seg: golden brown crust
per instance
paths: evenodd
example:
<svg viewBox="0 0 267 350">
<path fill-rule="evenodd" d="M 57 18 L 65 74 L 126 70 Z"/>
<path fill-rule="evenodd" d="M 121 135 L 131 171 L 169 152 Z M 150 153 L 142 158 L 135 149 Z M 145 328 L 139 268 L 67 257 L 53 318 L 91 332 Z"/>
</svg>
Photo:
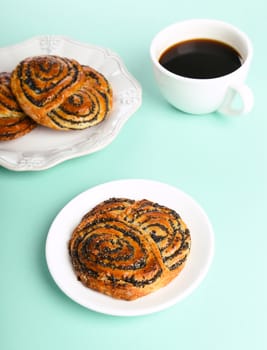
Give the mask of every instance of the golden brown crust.
<svg viewBox="0 0 267 350">
<path fill-rule="evenodd" d="M 165 286 L 178 275 L 183 268 L 190 250 L 191 239 L 189 231 L 185 224 L 176 212 L 168 208 L 147 200 L 136 201 L 125 198 L 112 198 L 99 204 L 84 216 L 80 223 L 74 231 L 69 242 L 69 251 L 73 267 L 77 277 L 85 286 L 118 299 L 133 300 L 155 291 Z"/>
<path fill-rule="evenodd" d="M 13 94 L 10 87 L 10 73 L 2 72 L 0 75 L 0 141 L 6 141 L 16 139 L 28 133 L 38 125 L 22 111 Z"/>
<path fill-rule="evenodd" d="M 36 128 L 36 123 L 30 118 L 26 116 L 23 118 L 5 118 L 1 120 L 1 117 L 0 120 L 0 141 L 7 141 L 16 139 L 21 137 L 27 134 L 35 128 Z"/>
<path fill-rule="evenodd" d="M 113 93 L 112 88 L 110 84 L 103 74 L 102 74 L 96 70 L 89 66 L 83 66 L 83 69 L 85 73 L 88 83 L 95 89 L 105 98 L 107 111 L 108 112 L 112 109 L 113 103 Z"/>
<path fill-rule="evenodd" d="M 82 67 L 76 60 L 52 55 L 41 55 L 27 58 L 19 63 L 12 74 L 11 83 L 11 88 L 19 103 L 22 109 L 38 123 L 53 129 L 62 130 L 71 130 L 84 129 L 99 123 L 105 118 L 112 104 L 112 92 L 108 82 L 107 85 L 111 92 L 103 92 L 98 87 L 95 79 L 92 78 L 92 73 L 87 73 L 91 68 Z M 103 86 L 104 76 L 100 83 L 100 73 L 95 72 L 95 77 L 97 77 L 101 87 Z"/>
</svg>

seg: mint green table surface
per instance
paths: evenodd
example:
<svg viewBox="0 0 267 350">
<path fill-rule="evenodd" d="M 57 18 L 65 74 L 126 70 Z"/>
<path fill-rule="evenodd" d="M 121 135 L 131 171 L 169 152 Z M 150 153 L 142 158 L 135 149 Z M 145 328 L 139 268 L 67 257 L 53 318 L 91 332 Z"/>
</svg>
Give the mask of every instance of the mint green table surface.
<svg viewBox="0 0 267 350">
<path fill-rule="evenodd" d="M 139 0 L 134 1 L 120 0 L 99 1 L 83 0 L 48 0 L 40 2 L 8 0 L 1 4 L 0 19 L 0 46 L 8 46 L 40 34 L 61 34 L 77 40 L 110 48 L 119 54 L 132 74 L 142 84 L 143 100 L 141 108 L 129 119 L 116 139 L 106 148 L 96 153 L 67 161 L 47 170 L 36 172 L 16 172 L 0 167 L 0 281 L 0 350 L 107 349 L 127 350 L 142 349 L 192 349 L 230 350 L 267 349 L 266 331 L 267 327 L 267 222 L 267 125 L 266 102 L 267 94 L 266 5 L 264 0 L 248 1 L 188 1 L 166 0 L 160 2 Z M 163 311 L 149 315 L 133 317 L 115 317 L 97 313 L 80 306 L 62 293 L 49 274 L 45 258 L 45 242 L 48 230 L 55 216 L 75 195 L 100 183 L 127 178 L 142 178 L 165 182 L 186 192 L 198 201 L 209 216 L 214 229 L 216 246 L 213 263 L 204 281 L 191 295 L 179 303 Z M 255 94 L 255 107 L 249 115 L 236 118 L 215 114 L 200 116 L 186 115 L 169 106 L 161 97 L 155 85 L 149 58 L 149 44 L 154 35 L 164 27 L 177 21 L 196 17 L 221 19 L 238 26 L 251 37 L 254 47 L 254 58 L 248 81 Z"/>
</svg>

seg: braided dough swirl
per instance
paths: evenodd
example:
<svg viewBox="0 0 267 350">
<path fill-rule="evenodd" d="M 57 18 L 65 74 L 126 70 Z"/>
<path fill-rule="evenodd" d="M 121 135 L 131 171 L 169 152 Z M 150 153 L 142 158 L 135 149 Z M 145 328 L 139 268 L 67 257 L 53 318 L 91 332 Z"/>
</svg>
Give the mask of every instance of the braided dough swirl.
<svg viewBox="0 0 267 350">
<path fill-rule="evenodd" d="M 180 217 L 175 211 L 145 199 L 137 201 L 125 198 L 112 198 L 99 204 L 84 216 L 74 231 L 69 242 L 69 252 L 72 264 L 77 277 L 85 286 L 118 299 L 133 300 L 153 292 L 166 285 L 178 275 L 183 268 L 190 250 L 191 237 L 188 229 Z"/>
</svg>

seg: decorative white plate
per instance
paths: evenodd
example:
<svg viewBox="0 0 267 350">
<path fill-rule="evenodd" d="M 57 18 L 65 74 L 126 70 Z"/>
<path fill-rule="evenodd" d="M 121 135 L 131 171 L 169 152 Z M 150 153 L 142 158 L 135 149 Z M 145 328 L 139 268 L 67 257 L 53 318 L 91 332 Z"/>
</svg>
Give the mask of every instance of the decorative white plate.
<svg viewBox="0 0 267 350">
<path fill-rule="evenodd" d="M 109 117 L 100 124 L 91 128 L 79 131 L 60 132 L 39 126 L 34 130 L 28 134 L 16 140 L 0 142 L 0 165 L 10 169 L 18 171 L 33 170 L 44 170 L 68 159 L 92 153 L 105 147 L 112 142 L 119 132 L 124 124 L 129 118 L 141 105 L 141 87 L 134 77 L 131 76 L 124 64 L 118 55 L 107 49 L 100 47 L 77 42 L 71 39 L 61 36 L 39 36 L 16 45 L 3 48 L 0 48 L 0 71 L 11 71 L 24 57 L 45 54 L 53 54 L 76 59 L 82 64 L 89 65 L 101 72 L 109 81 L 113 89 L 114 97 L 114 105 Z"/>
<path fill-rule="evenodd" d="M 58 214 L 52 224 L 48 233 L 46 244 L 46 257 L 49 270 L 54 280 L 61 290 L 73 300 L 87 308 L 102 313 L 119 316 L 132 316 L 148 314 L 162 310 L 180 301 L 192 292 L 201 282 L 207 273 L 213 257 L 214 249 L 214 240 L 212 227 L 207 216 L 203 210 L 190 196 L 176 188 L 160 182 L 136 179 L 129 179 L 110 182 L 94 187 L 82 193 L 69 202 Z M 125 197 L 135 199 L 148 199 L 176 210 L 184 220 L 190 231 L 192 244 L 191 251 L 184 269 L 169 285 L 149 295 L 133 301 L 123 301 L 112 298 L 85 287 L 78 281 L 73 271 L 68 253 L 68 242 L 74 229 L 79 223 L 83 215 L 100 202 L 111 197 Z"/>
</svg>

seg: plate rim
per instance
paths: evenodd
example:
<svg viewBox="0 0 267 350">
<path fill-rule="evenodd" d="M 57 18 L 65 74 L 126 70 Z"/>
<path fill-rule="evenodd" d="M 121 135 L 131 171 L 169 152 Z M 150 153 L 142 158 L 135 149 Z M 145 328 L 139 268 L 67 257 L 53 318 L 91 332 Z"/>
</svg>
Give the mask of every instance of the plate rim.
<svg viewBox="0 0 267 350">
<path fill-rule="evenodd" d="M 213 261 L 215 248 L 215 240 L 213 228 L 209 218 L 204 210 L 193 197 L 176 187 L 160 181 L 147 179 L 133 178 L 122 179 L 105 182 L 91 187 L 75 196 L 69 201 L 66 204 L 57 214 L 53 220 L 48 231 L 45 246 L 45 255 L 48 268 L 50 274 L 55 283 L 65 295 L 69 297 L 73 301 L 90 310 L 100 313 L 113 316 L 122 316 L 126 317 L 147 315 L 164 310 L 178 303 L 188 296 L 199 286 L 206 276 Z M 98 307 L 85 305 L 85 303 L 72 296 L 62 283 L 58 281 L 53 271 L 53 265 L 51 265 L 51 254 L 50 247 L 53 237 L 53 229 L 57 222 L 63 214 L 64 210 L 66 210 L 91 192 L 97 191 L 110 186 L 123 184 L 147 184 L 155 186 L 161 186 L 167 188 L 171 191 L 174 190 L 178 194 L 184 196 L 199 211 L 207 226 L 207 230 L 209 237 L 209 254 L 206 258 L 205 266 L 202 266 L 201 271 L 196 279 L 177 298 L 160 303 L 156 306 L 148 307 L 142 310 L 131 310 L 127 312 L 123 312 L 120 310 L 115 311 L 111 307 L 111 312 Z M 111 298 L 100 293 L 93 291 L 88 288 L 90 293 L 97 295 L 101 298 Z M 129 301 L 118 301 L 128 305 Z M 83 213 L 80 213 L 80 218 L 82 217 Z M 168 289 L 168 284 L 165 288 Z M 129 303 L 133 303 L 136 301 L 133 301 Z M 86 288 L 83 285 L 82 288 Z"/>
<path fill-rule="evenodd" d="M 105 59 L 110 59 L 115 60 L 119 67 L 120 75 L 132 85 L 135 92 L 135 97 L 132 103 L 127 103 L 128 108 L 118 120 L 116 124 L 110 131 L 108 136 L 92 146 L 89 150 L 85 147 L 81 147 L 80 150 L 73 150 L 73 146 L 76 146 L 76 144 L 65 147 L 58 152 L 58 156 L 54 155 L 40 163 L 40 154 L 44 154 L 45 151 L 42 152 L 38 151 L 32 157 L 23 156 L 23 153 L 5 149 L 6 141 L 0 142 L 0 166 L 4 167 L 10 170 L 17 171 L 39 171 L 48 169 L 68 160 L 91 154 L 103 149 L 113 142 L 123 127 L 129 119 L 142 105 L 142 87 L 138 80 L 131 74 L 119 54 L 106 47 L 85 42 L 81 42 L 64 35 L 45 34 L 35 36 L 11 45 L 0 47 L 0 53 L 9 50 L 20 50 L 28 44 L 35 41 L 40 44 L 41 40 L 57 40 L 75 45 L 85 49 L 98 50 L 103 52 Z M 8 159 L 8 154 L 18 158 L 14 161 Z M 53 52 L 49 52 L 49 47 L 46 53 L 44 49 L 44 54 L 53 54 Z M 1 150 L 1 142 L 5 146 Z M 86 142 L 82 144 L 86 146 Z"/>
</svg>

